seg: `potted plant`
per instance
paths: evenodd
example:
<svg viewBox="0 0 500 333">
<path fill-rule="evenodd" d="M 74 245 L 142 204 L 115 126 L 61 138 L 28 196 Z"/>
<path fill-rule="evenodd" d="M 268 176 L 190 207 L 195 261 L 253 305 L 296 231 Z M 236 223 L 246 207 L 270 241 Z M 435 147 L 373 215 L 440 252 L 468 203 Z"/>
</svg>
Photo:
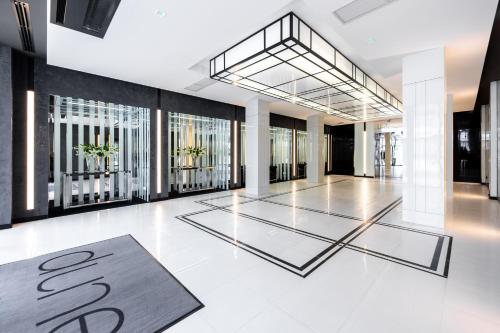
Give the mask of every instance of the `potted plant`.
<svg viewBox="0 0 500 333">
<path fill-rule="evenodd" d="M 193 166 L 202 166 L 198 163 L 200 157 L 206 154 L 206 148 L 198 147 L 188 146 L 186 147 L 177 149 L 177 155 L 179 156 L 181 152 L 181 151 L 186 155 L 192 158 Z"/>
<path fill-rule="evenodd" d="M 102 159 L 110 158 L 114 154 L 118 153 L 119 149 L 118 147 L 110 145 L 81 144 L 74 148 L 78 157 L 81 151 L 85 159 L 87 166 L 87 170 L 90 170 L 90 162 L 94 160 L 94 170 L 100 170 L 100 164 Z"/>
</svg>

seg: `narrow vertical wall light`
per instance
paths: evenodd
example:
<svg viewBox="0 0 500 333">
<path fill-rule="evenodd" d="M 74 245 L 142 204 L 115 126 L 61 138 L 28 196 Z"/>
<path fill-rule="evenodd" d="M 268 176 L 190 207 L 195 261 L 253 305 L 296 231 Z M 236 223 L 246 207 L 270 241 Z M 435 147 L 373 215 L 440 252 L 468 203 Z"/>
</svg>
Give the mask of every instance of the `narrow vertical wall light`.
<svg viewBox="0 0 500 333">
<path fill-rule="evenodd" d="M 234 119 L 233 127 L 234 125 L 234 132 L 233 130 L 234 135 L 233 140 L 234 147 L 233 162 L 234 167 L 233 170 L 233 183 L 236 184 L 238 183 L 238 156 L 238 121 Z"/>
<path fill-rule="evenodd" d="M 157 138 L 156 142 L 157 154 L 157 176 L 156 174 L 157 180 L 157 192 L 158 194 L 162 192 L 162 144 L 161 140 L 162 130 L 162 123 L 161 110 L 157 108 Z"/>
<path fill-rule="evenodd" d="M 366 148 L 367 144 L 366 122 L 364 123 L 363 138 L 363 173 L 365 177 L 366 175 L 366 168 L 367 158 L 366 154 L 367 150 Z"/>
<path fill-rule="evenodd" d="M 27 91 L 27 144 L 26 148 L 27 156 L 27 173 L 26 177 L 27 183 L 26 202 L 27 206 L 27 210 L 34 210 L 34 116 L 34 91 Z"/>
</svg>

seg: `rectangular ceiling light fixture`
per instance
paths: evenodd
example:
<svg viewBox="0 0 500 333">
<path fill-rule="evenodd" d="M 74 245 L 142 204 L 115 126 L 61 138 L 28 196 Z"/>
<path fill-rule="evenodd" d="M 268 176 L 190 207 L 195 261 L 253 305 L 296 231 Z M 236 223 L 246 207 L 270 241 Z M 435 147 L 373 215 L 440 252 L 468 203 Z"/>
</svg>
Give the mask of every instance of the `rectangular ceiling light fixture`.
<svg viewBox="0 0 500 333">
<path fill-rule="evenodd" d="M 402 103 L 354 64 L 303 21 L 292 12 L 272 23 L 210 60 L 210 77 L 214 79 L 322 112 L 352 121 L 368 120 L 402 115 Z"/>
<path fill-rule="evenodd" d="M 335 16 L 341 21 L 345 24 L 349 22 L 374 11 L 379 8 L 380 8 L 397 0 L 355 0 L 334 11 Z"/>
</svg>

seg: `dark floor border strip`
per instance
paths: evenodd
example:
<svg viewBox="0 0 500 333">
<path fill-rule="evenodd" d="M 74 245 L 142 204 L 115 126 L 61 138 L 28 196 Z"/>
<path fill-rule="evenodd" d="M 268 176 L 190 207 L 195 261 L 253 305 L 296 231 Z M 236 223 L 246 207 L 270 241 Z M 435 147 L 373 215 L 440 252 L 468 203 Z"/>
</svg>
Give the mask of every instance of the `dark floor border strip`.
<svg viewBox="0 0 500 333">
<path fill-rule="evenodd" d="M 259 222 L 267 224 L 296 233 L 313 238 L 324 241 L 332 243 L 338 241 L 325 236 L 316 234 L 300 229 L 293 228 L 282 224 L 271 221 L 258 217 L 239 212 L 235 212 L 229 209 L 225 208 L 214 208 L 214 210 L 218 209 L 228 213 L 234 214 L 236 213 L 241 216 Z M 206 204 L 209 205 L 211 204 Z"/>
<path fill-rule="evenodd" d="M 428 266 L 415 262 L 376 251 L 362 248 L 352 244 L 349 244 L 352 250 L 356 249 L 366 254 L 382 259 L 386 258 L 388 260 L 405 266 L 414 268 L 425 272 L 432 273 L 426 270 L 431 270 L 436 272 L 439 264 L 439 260 L 441 255 L 444 237 L 450 237 L 450 236 L 438 234 L 400 226 L 376 222 L 373 224 L 390 227 L 393 227 L 407 231 L 425 234 L 429 236 L 433 236 L 438 237 L 431 264 Z M 320 235 L 315 234 L 304 230 L 291 228 L 287 226 L 243 213 L 237 213 L 244 217 L 268 224 L 294 232 L 298 232 L 303 235 L 317 239 L 332 242 L 336 242 L 337 244 L 343 244 L 344 237 L 339 241 Z M 218 208 L 231 214 L 236 212 L 225 208 Z M 399 206 L 401 202 L 395 202 L 401 199 L 399 198 L 390 204 L 395 204 L 395 207 Z M 206 205 L 216 208 L 218 206 L 207 204 Z M 443 277 L 445 276 L 434 272 L 434 274 Z M 375 214 L 373 218 L 374 218 L 381 212 Z"/>
<path fill-rule="evenodd" d="M 359 227 L 363 229 L 360 232 L 350 240 L 349 241 L 344 243 L 335 251 L 326 258 L 318 265 L 305 274 L 305 278 L 306 277 L 316 270 L 319 267 L 327 261 L 332 257 L 343 249 L 348 245 L 355 239 L 369 228 L 369 226 L 375 222 L 376 222 L 376 220 L 371 222 L 366 222 Z M 386 215 L 388 213 L 396 207 L 398 202 L 402 199 L 400 197 L 399 199 L 390 204 L 374 216 L 376 217 L 376 216 L 380 215 L 379 219 Z M 361 227 L 365 227 L 364 229 Z"/>
<path fill-rule="evenodd" d="M 448 250 L 446 262 L 449 268 L 449 259 L 451 255 L 451 243 L 452 237 L 447 235 L 430 232 L 397 225 L 379 222 L 380 219 L 396 207 L 403 201 L 399 198 L 371 217 L 368 221 L 372 221 L 367 227 L 347 243 L 340 242 L 320 235 L 313 234 L 303 230 L 296 230 L 302 235 L 325 241 L 336 242 L 339 244 L 355 247 L 355 245 L 349 244 L 362 233 L 368 229 L 371 225 L 376 224 L 383 226 L 396 228 L 404 230 L 438 237 L 438 242 L 436 246 L 431 265 L 428 267 L 424 265 L 400 258 L 395 257 L 372 250 L 358 249 L 360 252 L 403 265 L 412 268 L 442 277 L 448 277 L 446 266 L 445 267 L 445 274 L 442 275 L 425 270 L 430 269 L 436 271 L 439 264 L 444 239 L 441 237 L 446 237 L 450 239 L 448 246 Z M 294 207 L 289 205 L 273 202 L 266 198 L 292 193 L 293 191 L 284 192 L 261 198 L 253 198 L 238 194 L 238 196 L 250 200 L 238 203 L 241 204 L 258 201 L 262 201 L 285 206 Z M 222 209 L 231 212 L 231 210 L 226 210 L 227 207 L 233 206 L 233 204 L 229 205 L 221 206 L 212 205 L 205 202 L 211 200 L 220 198 L 233 196 L 233 194 L 221 197 L 198 201 L 197 203 L 203 204 L 210 206 L 214 209 Z M 245 214 L 247 218 L 260 220 L 263 222 L 274 225 L 278 227 L 286 227 L 286 226 Z M 337 181 L 301 189 L 299 190 L 305 190 L 353 179 L 342 179 Z M 317 213 L 332 215 L 322 211 L 303 207 L 306 210 Z M 378 217 L 383 211 L 392 205 L 395 205 L 382 215 Z M 330 255 L 329 258 L 340 250 L 340 249 Z M 322 265 L 323 261 L 316 267 L 313 270 Z M 294 208 L 301 208 L 296 206 Z M 350 250 L 356 250 L 352 248 Z M 417 268 L 421 267 L 425 269 Z"/>
<path fill-rule="evenodd" d="M 350 232 L 344 236 L 343 236 L 341 240 L 337 241 L 331 249 L 327 253 L 333 249 L 333 252 L 303 275 L 298 274 L 299 276 L 306 277 L 322 265 L 329 259 L 338 252 L 346 246 L 350 242 L 343 242 L 357 232 L 359 230 L 366 226 L 366 222 L 361 224 Z M 261 252 L 263 255 L 267 255 L 271 258 L 286 265 L 288 263 L 285 261 L 270 255 L 265 252 L 255 248 L 249 246 L 249 249 L 241 248 L 251 253 L 256 254 L 248 249 Z M 387 206 L 378 213 L 373 216 L 376 217 L 382 213 L 386 210 L 390 210 L 394 209 L 396 203 L 402 199 L 398 197 L 398 199 Z M 230 240 L 219 237 L 217 237 L 224 240 L 234 246 L 236 242 L 232 239 Z M 207 227 L 200 224 L 198 229 L 205 230 L 203 231 L 208 232 L 208 231 L 203 229 L 211 229 Z M 198 223 L 189 219 L 183 216 L 182 216 L 176 218 L 182 220 L 182 218 L 191 221 L 197 225 Z M 233 212 L 227 209 L 219 208 L 218 209 L 231 213 Z M 214 205 L 206 204 L 213 207 L 208 211 L 217 209 Z M 274 262 L 272 262 L 280 267 L 284 268 L 283 266 Z M 248 247 L 248 245 L 240 241 L 235 241 L 243 244 Z M 295 264 L 288 267 L 296 268 Z M 339 244 L 340 246 L 336 251 L 335 249 Z M 274 222 L 263 220 L 265 221 L 274 224 Z M 220 233 L 214 230 L 215 233 L 224 235 Z M 320 259 L 322 257 L 318 257 L 316 261 Z M 227 234 L 223 236 L 228 237 Z M 379 217 L 380 219 L 383 215 Z M 256 218 L 258 220 L 261 218 Z M 279 225 L 282 227 L 284 225 Z M 258 256 L 261 258 L 263 256 Z M 255 217 L 251 218 L 255 219 Z"/>
<path fill-rule="evenodd" d="M 401 258 L 392 256 L 384 253 L 369 249 L 365 249 L 361 247 L 351 244 L 349 244 L 353 249 L 357 249 L 362 252 L 380 258 L 384 257 L 392 259 L 389 261 L 404 264 L 409 267 L 415 266 L 434 271 L 436 272 L 442 250 L 444 235 L 428 235 L 439 237 L 435 247 L 432 260 L 429 266 Z M 293 232 L 298 232 L 305 236 L 338 244 L 343 244 L 344 237 L 337 241 L 328 237 L 312 233 L 304 230 L 292 228 L 281 224 L 260 218 L 242 213 L 238 213 L 228 209 L 220 208 L 220 210 L 233 214 L 236 213 L 241 216 L 280 228 Z M 316 257 L 321 257 L 321 254 Z"/>
<path fill-rule="evenodd" d="M 226 242 L 234 246 L 234 241 L 231 241 L 225 238 L 219 236 L 210 232 L 210 231 L 204 229 L 204 228 L 192 223 L 187 219 L 181 216 L 176 217 L 176 218 L 183 222 L 188 224 L 210 235 Z M 303 278 L 304 276 L 301 274 L 275 262 L 267 258 L 244 247 L 237 247 L 266 261 L 273 264 L 294 274 Z"/>
<path fill-rule="evenodd" d="M 240 240 L 231 238 L 231 237 L 219 231 L 213 229 L 191 219 L 184 217 L 186 219 L 190 222 L 210 231 L 214 233 L 223 238 L 225 238 L 230 241 L 233 245 L 238 244 L 257 252 L 274 260 L 288 266 L 293 268 L 299 271 L 304 271 L 301 267 L 286 261 L 262 250 L 255 247 Z M 328 246 L 332 248 L 332 245 Z"/>
<path fill-rule="evenodd" d="M 435 271 L 437 270 L 441 254 L 444 240 L 444 236 L 440 236 L 436 245 L 432 260 L 430 267 L 431 270 Z"/>
<path fill-rule="evenodd" d="M 450 264 L 451 258 L 452 245 L 453 241 L 453 237 L 449 236 L 450 237 L 449 240 L 447 254 L 445 263 L 444 274 L 443 274 L 446 278 L 448 277 Z"/>
<path fill-rule="evenodd" d="M 377 258 L 395 263 L 406 267 L 430 274 L 444 278 L 446 278 L 446 276 L 424 269 L 420 268 L 400 262 L 401 261 L 391 259 L 384 256 L 380 256 L 375 254 L 366 252 L 364 249 L 351 248 L 351 245 L 347 245 L 346 248 L 350 250 L 355 251 L 369 255 Z"/>
<path fill-rule="evenodd" d="M 363 221 L 363 219 L 358 217 L 351 216 L 333 212 L 329 212 L 307 207 L 290 205 L 290 204 L 281 203 L 265 199 L 260 199 L 259 201 L 265 202 L 267 203 L 279 205 L 283 206 L 288 207 L 304 210 L 327 215 L 332 216 L 348 219 L 360 221 Z"/>
<path fill-rule="evenodd" d="M 388 254 L 365 248 L 352 244 L 348 244 L 349 247 L 354 250 L 355 249 L 363 252 L 367 254 L 371 254 L 378 257 L 383 257 L 388 258 L 393 260 L 391 261 L 405 263 L 409 265 L 417 266 L 422 268 L 425 269 L 436 271 L 436 268 L 433 268 L 434 259 L 438 248 L 439 239 L 434 249 L 433 258 L 431 264 L 427 266 L 426 265 L 415 262 L 405 259 L 393 256 Z M 440 251 L 438 255 L 438 261 L 439 259 L 439 255 L 440 257 L 441 253 Z"/>
</svg>

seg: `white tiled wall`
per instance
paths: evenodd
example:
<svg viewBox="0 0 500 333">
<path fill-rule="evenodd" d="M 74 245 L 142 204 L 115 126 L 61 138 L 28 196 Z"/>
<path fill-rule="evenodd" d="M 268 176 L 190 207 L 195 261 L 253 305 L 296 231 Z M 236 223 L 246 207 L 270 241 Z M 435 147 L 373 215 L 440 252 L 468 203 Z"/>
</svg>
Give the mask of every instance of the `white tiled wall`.
<svg viewBox="0 0 500 333">
<path fill-rule="evenodd" d="M 269 130 L 269 103 L 260 99 L 254 98 L 247 104 L 246 111 L 246 139 L 247 145 L 246 150 L 246 192 L 252 195 L 259 196 L 268 192 L 269 184 L 270 147 Z"/>
<path fill-rule="evenodd" d="M 428 225 L 442 228 L 444 223 L 445 165 L 445 102 L 444 49 L 435 49 L 406 57 L 403 62 L 403 97 L 404 105 L 403 122 L 405 139 L 404 150 L 404 163 L 405 167 L 403 193 L 403 219 L 409 222 Z M 417 67 L 423 68 L 420 72 Z"/>
</svg>

